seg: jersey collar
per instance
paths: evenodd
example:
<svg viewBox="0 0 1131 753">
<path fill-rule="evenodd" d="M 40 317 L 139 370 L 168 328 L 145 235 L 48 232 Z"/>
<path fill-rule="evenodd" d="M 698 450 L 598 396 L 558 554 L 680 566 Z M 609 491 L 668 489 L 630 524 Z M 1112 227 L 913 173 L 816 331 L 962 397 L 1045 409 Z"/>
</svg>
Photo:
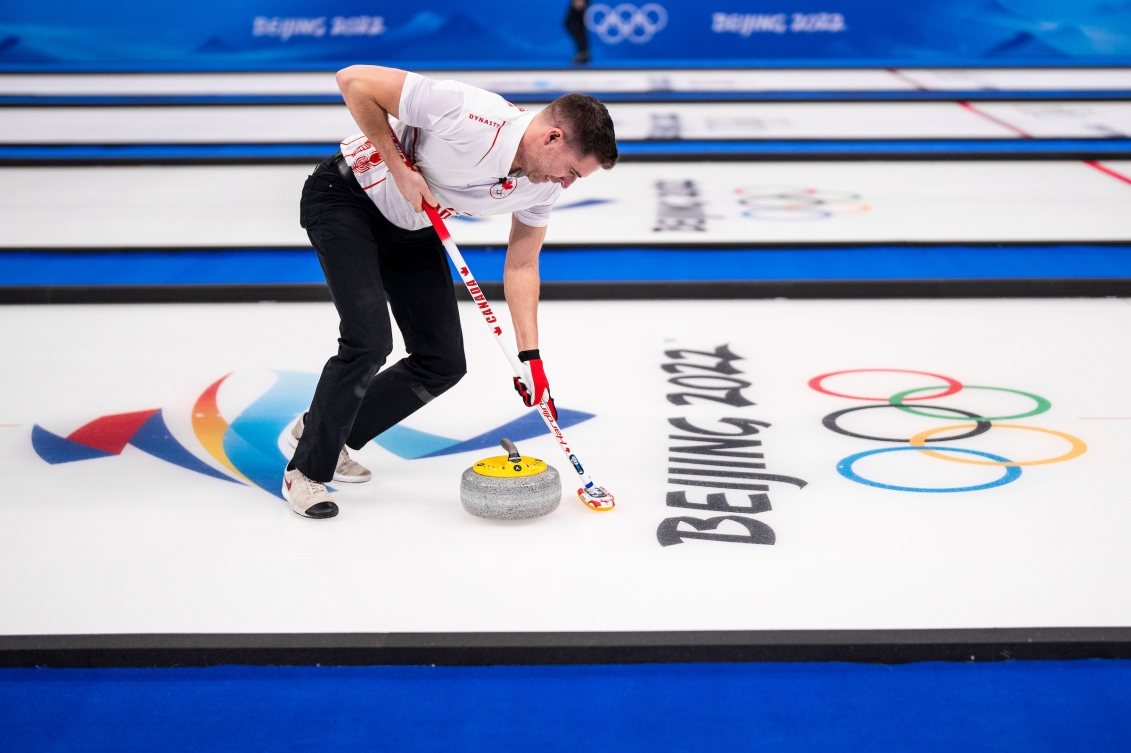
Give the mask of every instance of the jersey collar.
<svg viewBox="0 0 1131 753">
<path fill-rule="evenodd" d="M 493 176 L 500 179 L 521 177 L 523 173 L 521 168 L 511 172 L 510 167 L 513 162 L 522 138 L 533 119 L 535 113 L 527 112 L 520 112 L 516 118 L 507 121 L 500 130 L 497 143 L 485 158 L 484 165 L 490 167 Z"/>
</svg>

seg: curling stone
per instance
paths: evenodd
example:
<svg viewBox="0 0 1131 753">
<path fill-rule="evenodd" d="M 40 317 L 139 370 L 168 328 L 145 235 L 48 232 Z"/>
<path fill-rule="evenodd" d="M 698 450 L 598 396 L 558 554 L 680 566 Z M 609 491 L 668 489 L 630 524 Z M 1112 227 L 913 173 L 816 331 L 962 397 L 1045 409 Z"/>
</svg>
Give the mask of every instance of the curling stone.
<svg viewBox="0 0 1131 753">
<path fill-rule="evenodd" d="M 470 514 L 484 518 L 509 520 L 531 518 L 548 514 L 558 507 L 561 497 L 561 481 L 558 471 L 541 460 L 521 455 L 514 444 L 507 439 L 502 439 L 500 443 L 508 455 L 482 459 L 463 473 L 460 486 L 460 496 L 464 509 Z"/>
</svg>

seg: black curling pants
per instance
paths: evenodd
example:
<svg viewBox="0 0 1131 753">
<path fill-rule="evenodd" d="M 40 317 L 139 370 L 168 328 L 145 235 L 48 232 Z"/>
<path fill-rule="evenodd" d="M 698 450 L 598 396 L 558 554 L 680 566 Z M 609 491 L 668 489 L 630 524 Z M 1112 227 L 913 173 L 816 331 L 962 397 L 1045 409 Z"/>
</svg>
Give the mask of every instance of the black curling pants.
<svg viewBox="0 0 1131 753">
<path fill-rule="evenodd" d="M 452 278 L 444 249 L 432 227 L 412 232 L 399 228 L 385 218 L 352 177 L 339 173 L 336 156 L 323 162 L 305 182 L 300 207 L 301 221 L 316 251 L 340 319 L 338 352 L 324 365 L 292 464 L 308 477 L 319 482 L 331 482 L 339 453 L 345 444 L 356 450 L 457 383 L 466 371 L 462 336 Z M 392 349 L 390 307 L 405 341 L 408 356 L 384 371 L 380 371 Z"/>
</svg>

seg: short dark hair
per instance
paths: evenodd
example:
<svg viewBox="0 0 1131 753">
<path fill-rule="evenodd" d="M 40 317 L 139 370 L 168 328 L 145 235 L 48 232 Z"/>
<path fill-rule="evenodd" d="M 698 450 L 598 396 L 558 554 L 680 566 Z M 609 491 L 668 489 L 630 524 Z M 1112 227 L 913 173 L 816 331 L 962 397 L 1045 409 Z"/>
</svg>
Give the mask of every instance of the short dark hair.
<svg viewBox="0 0 1131 753">
<path fill-rule="evenodd" d="M 571 93 L 557 98 L 545 110 L 552 123 L 564 130 L 566 143 L 581 157 L 595 156 L 603 169 L 611 169 L 619 159 L 613 123 L 606 107 L 593 96 Z"/>
</svg>

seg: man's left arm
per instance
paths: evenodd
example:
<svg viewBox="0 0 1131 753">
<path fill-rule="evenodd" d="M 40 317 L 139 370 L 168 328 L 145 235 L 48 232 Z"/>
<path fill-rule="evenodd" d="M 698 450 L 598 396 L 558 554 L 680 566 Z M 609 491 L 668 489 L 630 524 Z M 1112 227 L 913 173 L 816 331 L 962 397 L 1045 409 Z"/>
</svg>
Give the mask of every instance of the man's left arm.
<svg viewBox="0 0 1131 753">
<path fill-rule="evenodd" d="M 546 233 L 546 227 L 534 227 L 526 225 L 513 217 L 504 269 L 504 292 L 515 329 L 517 346 L 524 366 L 524 377 L 514 379 L 515 388 L 527 406 L 532 407 L 545 399 L 555 417 L 557 412 L 549 393 L 549 386 L 539 354 L 537 315 L 540 285 L 538 258 Z"/>
<path fill-rule="evenodd" d="M 538 337 L 537 314 L 540 286 L 539 265 L 539 255 L 546 232 L 546 227 L 534 227 L 526 225 L 513 216 L 504 269 L 504 292 L 514 324 L 519 352 L 538 349 Z"/>
</svg>

